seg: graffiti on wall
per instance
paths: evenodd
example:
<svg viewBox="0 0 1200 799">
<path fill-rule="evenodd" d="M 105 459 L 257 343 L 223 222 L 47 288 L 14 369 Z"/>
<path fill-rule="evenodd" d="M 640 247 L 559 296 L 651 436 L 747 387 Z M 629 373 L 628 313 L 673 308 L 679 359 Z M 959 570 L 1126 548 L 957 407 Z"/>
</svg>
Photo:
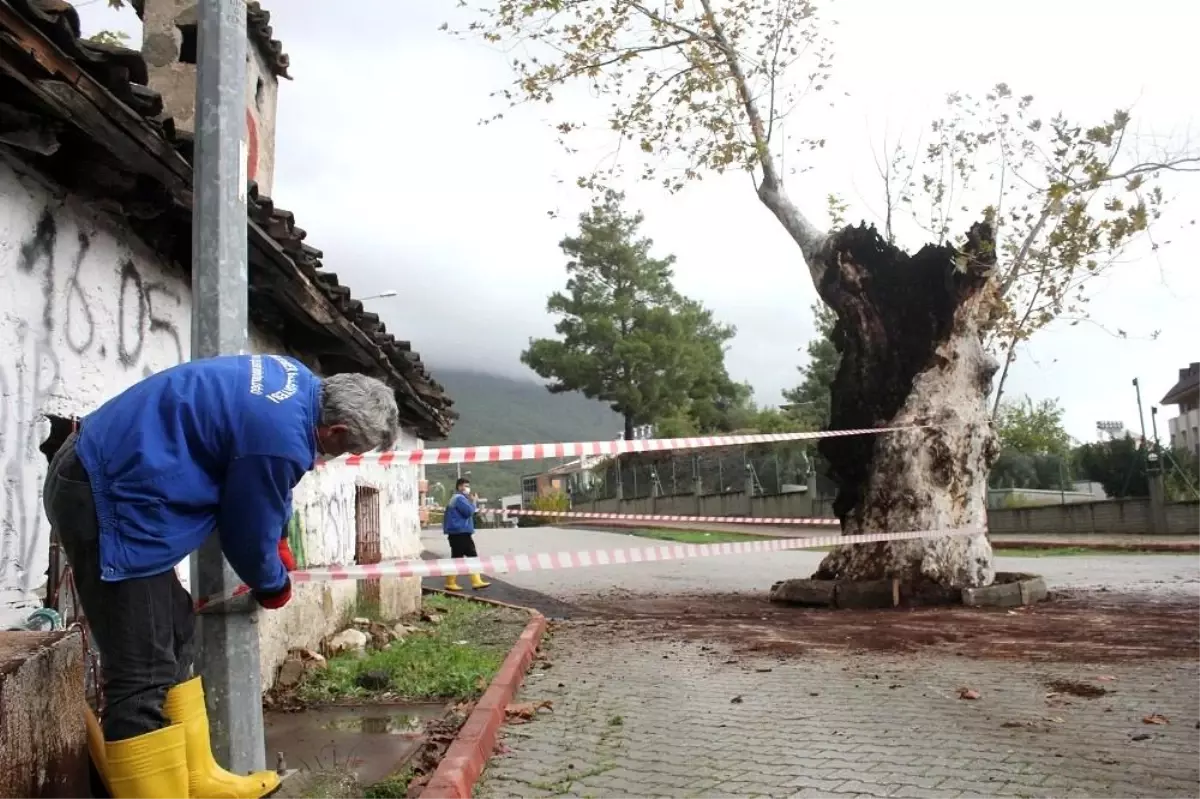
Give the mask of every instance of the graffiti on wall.
<svg viewBox="0 0 1200 799">
<path fill-rule="evenodd" d="M 415 557 L 420 554 L 420 529 L 418 499 L 419 468 L 406 465 L 351 467 L 332 465 L 307 474 L 293 492 L 294 520 L 291 535 L 295 535 L 297 525 L 302 529 L 303 547 L 310 565 L 354 564 L 359 521 L 356 517 L 356 489 L 360 486 L 373 488 L 381 492 L 378 516 L 380 548 L 384 558 Z"/>
<path fill-rule="evenodd" d="M 39 448 L 49 431 L 46 413 L 80 416 L 140 378 L 183 361 L 186 342 L 180 326 L 188 316 L 182 279 L 165 279 L 137 263 L 131 253 L 108 232 L 87 233 L 69 212 L 46 207 L 27 230 L 11 231 L 20 244 L 5 253 L 0 268 L 7 279 L 0 323 L 10 347 L 0 354 L 0 472 L 3 476 L 3 507 L 0 511 L 0 589 L 29 592 L 44 582 L 49 533 L 41 506 L 41 485 L 49 461 Z M 3 190 L 0 202 L 21 202 L 22 195 Z"/>
</svg>

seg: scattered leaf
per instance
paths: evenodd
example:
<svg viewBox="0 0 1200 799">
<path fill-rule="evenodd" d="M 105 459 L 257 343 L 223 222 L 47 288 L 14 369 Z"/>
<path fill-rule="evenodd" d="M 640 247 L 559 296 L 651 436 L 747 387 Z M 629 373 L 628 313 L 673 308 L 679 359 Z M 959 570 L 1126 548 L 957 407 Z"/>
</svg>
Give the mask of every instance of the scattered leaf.
<svg viewBox="0 0 1200 799">
<path fill-rule="evenodd" d="M 1095 677 L 1096 681 L 1103 682 L 1110 682 L 1116 680 L 1116 677 L 1111 675 L 1100 675 Z"/>
<path fill-rule="evenodd" d="M 523 724 L 533 719 L 540 710 L 552 711 L 553 705 L 552 700 L 539 700 L 541 701 L 511 704 L 506 709 L 506 718 L 509 724 Z"/>
<path fill-rule="evenodd" d="M 730 700 L 732 704 L 742 704 L 744 701 L 742 694 L 734 697 Z"/>
<path fill-rule="evenodd" d="M 1152 738 L 1152 735 L 1145 733 L 1141 733 L 1130 736 L 1132 741 L 1143 741 Z"/>
<path fill-rule="evenodd" d="M 965 687 L 959 688 L 959 698 L 965 700 L 978 700 L 980 697 L 980 693 L 972 689 Z"/>
<path fill-rule="evenodd" d="M 1169 724 L 1169 719 L 1163 715 L 1158 713 L 1154 713 L 1144 717 L 1142 723 L 1154 725 L 1165 725 Z"/>
</svg>

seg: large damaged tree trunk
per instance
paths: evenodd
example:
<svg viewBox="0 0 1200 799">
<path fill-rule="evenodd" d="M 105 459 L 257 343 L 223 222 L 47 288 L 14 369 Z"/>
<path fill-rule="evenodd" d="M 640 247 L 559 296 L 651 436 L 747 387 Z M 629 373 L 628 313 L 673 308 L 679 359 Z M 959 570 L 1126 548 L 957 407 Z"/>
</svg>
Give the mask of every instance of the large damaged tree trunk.
<svg viewBox="0 0 1200 799">
<path fill-rule="evenodd" d="M 824 559 L 814 577 L 859 580 L 900 578 L 907 591 L 922 594 L 991 583 L 994 577 L 992 550 L 985 536 L 987 473 L 998 452 L 986 403 L 997 364 L 984 348 L 979 330 L 994 274 L 995 248 L 990 224 L 973 225 L 965 249 L 929 245 L 911 257 L 883 240 L 873 227 L 851 227 L 834 234 L 823 249 L 824 269 L 813 270 L 820 296 L 838 315 L 833 337 L 842 360 L 832 388 L 831 429 L 925 426 L 893 433 L 823 439 L 818 446 L 840 488 L 834 506 L 845 534 L 976 528 L 979 534 L 839 547 Z"/>
</svg>

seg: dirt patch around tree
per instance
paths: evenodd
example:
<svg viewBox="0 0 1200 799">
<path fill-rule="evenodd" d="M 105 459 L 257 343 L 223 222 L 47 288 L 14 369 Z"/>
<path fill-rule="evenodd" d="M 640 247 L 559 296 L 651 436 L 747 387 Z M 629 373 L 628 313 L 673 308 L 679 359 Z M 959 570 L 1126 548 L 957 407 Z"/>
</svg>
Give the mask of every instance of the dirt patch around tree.
<svg viewBox="0 0 1200 799">
<path fill-rule="evenodd" d="M 1016 659 L 1049 662 L 1077 661 L 1108 662 L 1148 659 L 1195 659 L 1200 642 L 1200 629 L 1196 622 L 1200 607 L 1200 597 L 1185 595 L 1159 596 L 1095 592 L 1058 595 L 1043 604 L 1010 609 L 954 607 L 877 610 L 826 610 L 772 605 L 764 595 L 734 595 L 613 598 L 579 602 L 577 619 L 603 620 L 615 635 L 626 633 L 655 640 L 684 640 L 731 645 L 735 652 L 785 656 L 822 652 L 905 652 L 930 651 L 988 659 Z"/>
<path fill-rule="evenodd" d="M 1055 693 L 1084 698 L 1099 698 L 1110 692 L 1102 687 L 1088 683 L 1071 680 L 1058 679 L 1047 682 L 1045 686 Z"/>
</svg>

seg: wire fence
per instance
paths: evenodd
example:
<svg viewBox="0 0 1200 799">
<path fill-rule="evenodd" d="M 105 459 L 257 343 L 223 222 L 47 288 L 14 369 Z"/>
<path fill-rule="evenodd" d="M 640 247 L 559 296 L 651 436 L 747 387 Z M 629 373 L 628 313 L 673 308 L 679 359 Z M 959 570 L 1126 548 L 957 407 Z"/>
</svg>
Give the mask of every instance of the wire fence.
<svg viewBox="0 0 1200 799">
<path fill-rule="evenodd" d="M 702 495 L 746 492 L 753 496 L 777 494 L 800 490 L 807 485 L 814 464 L 813 455 L 803 446 L 784 447 L 767 445 L 723 448 L 699 454 L 683 453 L 636 453 L 609 460 L 572 480 L 570 493 L 573 501 L 597 501 L 621 497 L 628 500 L 659 496 Z"/>
</svg>

